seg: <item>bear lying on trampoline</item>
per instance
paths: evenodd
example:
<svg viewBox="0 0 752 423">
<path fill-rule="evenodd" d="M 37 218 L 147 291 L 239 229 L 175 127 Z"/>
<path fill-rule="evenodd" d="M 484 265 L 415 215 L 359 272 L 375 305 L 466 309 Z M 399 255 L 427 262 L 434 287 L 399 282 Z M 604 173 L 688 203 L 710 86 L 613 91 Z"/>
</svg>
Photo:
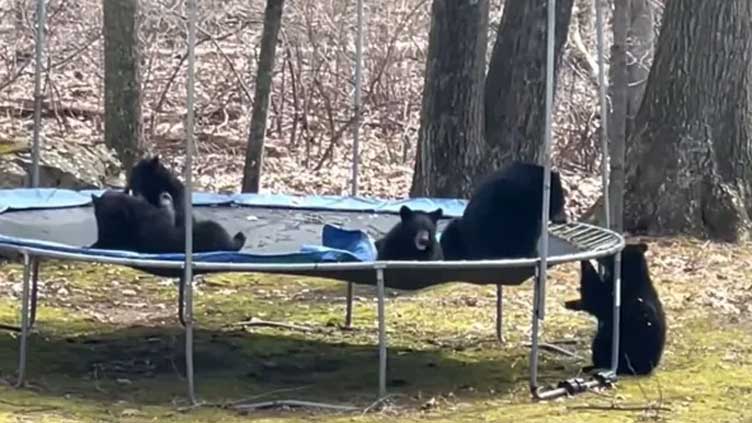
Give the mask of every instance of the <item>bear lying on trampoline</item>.
<svg viewBox="0 0 752 423">
<path fill-rule="evenodd" d="M 185 250 L 185 226 L 175 226 L 176 211 L 170 194 L 166 192 L 161 193 L 158 200 L 160 206 L 156 207 L 140 196 L 132 196 L 122 192 L 108 191 L 99 198 L 92 196 L 95 216 L 97 224 L 97 240 L 90 248 L 127 250 L 142 253 L 179 253 Z M 212 221 L 199 221 L 193 227 L 193 252 L 226 251 L 239 251 L 246 242 L 245 235 L 239 232 L 232 238 L 221 225 Z"/>
<path fill-rule="evenodd" d="M 141 159 L 130 171 L 125 193 L 112 194 L 94 203 L 99 235 L 96 246 L 108 245 L 112 248 L 131 249 L 138 252 L 155 253 L 182 252 L 185 247 L 185 212 L 182 206 L 185 200 L 185 188 L 182 182 L 161 163 L 158 156 Z M 218 223 L 210 220 L 197 222 L 195 217 L 191 216 L 193 224 L 193 244 L 195 252 L 220 251 L 239 251 L 246 242 L 245 235 L 240 232 L 231 238 L 225 229 Z M 160 240 L 149 238 L 149 232 L 159 235 Z M 125 229 L 111 228 L 118 225 Z"/>
<path fill-rule="evenodd" d="M 618 374 L 647 375 L 659 364 L 664 349 L 666 334 L 666 319 L 661 302 L 651 280 L 647 263 L 644 254 L 648 246 L 643 243 L 626 245 L 622 252 L 621 273 L 621 308 L 619 330 L 620 332 Z M 614 256 L 598 260 L 605 266 L 605 278 L 601 277 L 589 261 L 581 261 L 580 299 L 565 302 L 566 309 L 584 311 L 596 317 L 598 321 L 598 329 L 592 344 L 592 365 L 583 370 L 588 371 L 594 368 L 605 369 L 610 368 L 611 362 L 613 324 L 613 284 Z"/>
<path fill-rule="evenodd" d="M 441 208 L 431 212 L 415 211 L 403 205 L 400 210 L 400 221 L 381 239 L 375 242 L 378 253 L 377 260 L 390 260 L 423 261 L 442 260 L 443 256 L 440 245 L 436 238 L 436 229 L 438 220 L 442 217 L 443 212 Z"/>
<path fill-rule="evenodd" d="M 462 260 L 529 257 L 537 254 L 537 242 L 542 229 L 541 221 L 544 168 L 537 164 L 513 162 L 490 175 L 484 180 L 473 194 L 461 218 L 454 219 L 447 227 L 441 237 L 441 246 L 445 260 Z M 566 223 L 565 193 L 558 173 L 551 170 L 550 219 L 556 223 Z"/>
</svg>

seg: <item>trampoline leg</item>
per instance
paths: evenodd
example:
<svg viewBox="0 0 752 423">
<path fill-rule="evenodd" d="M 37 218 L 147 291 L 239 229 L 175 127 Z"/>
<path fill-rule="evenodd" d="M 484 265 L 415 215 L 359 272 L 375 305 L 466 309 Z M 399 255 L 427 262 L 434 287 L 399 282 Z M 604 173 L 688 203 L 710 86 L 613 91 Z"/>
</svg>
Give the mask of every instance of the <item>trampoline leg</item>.
<svg viewBox="0 0 752 423">
<path fill-rule="evenodd" d="M 538 390 L 538 370 L 539 348 L 539 333 L 541 298 L 541 292 L 542 286 L 541 282 L 540 272 L 536 272 L 533 303 L 532 322 L 531 344 L 530 361 L 530 379 L 529 384 L 531 392 L 535 397 Z"/>
<path fill-rule="evenodd" d="M 183 327 L 186 327 L 185 306 L 185 287 L 186 285 L 185 280 L 185 276 L 182 274 L 179 280 L 178 305 L 178 313 L 179 321 Z"/>
<path fill-rule="evenodd" d="M 24 266 L 23 283 L 22 296 L 21 319 L 21 332 L 19 352 L 19 358 L 16 387 L 23 387 L 26 375 L 27 359 L 28 338 L 30 327 L 29 322 L 30 318 L 29 314 L 30 292 L 30 282 L 33 264 L 32 260 L 28 254 L 24 254 Z"/>
<path fill-rule="evenodd" d="M 33 329 L 36 319 L 37 306 L 38 294 L 38 281 L 39 269 L 40 263 L 38 259 L 32 257 L 31 262 L 31 302 L 29 329 Z"/>
<path fill-rule="evenodd" d="M 620 312 L 621 294 L 620 290 L 621 284 L 621 252 L 618 252 L 614 257 L 614 291 L 613 314 L 612 352 L 611 363 L 611 370 L 615 379 L 618 369 L 620 334 Z"/>
<path fill-rule="evenodd" d="M 499 343 L 504 344 L 505 340 L 503 334 L 503 287 L 501 284 L 497 284 L 496 310 L 496 337 Z"/>
<path fill-rule="evenodd" d="M 188 386 L 188 397 L 191 404 L 194 405 L 197 403 L 195 393 L 194 375 L 193 348 L 193 302 L 192 281 L 186 281 L 184 277 L 181 280 L 181 292 L 184 298 L 184 308 L 181 313 L 182 323 L 184 324 L 185 332 L 185 353 L 186 375 Z M 181 300 L 181 306 L 183 303 Z"/>
<path fill-rule="evenodd" d="M 346 298 L 346 306 L 345 323 L 344 327 L 348 329 L 352 328 L 352 317 L 353 295 L 353 285 L 352 281 L 347 283 Z"/>
<path fill-rule="evenodd" d="M 35 258 L 31 258 L 31 287 L 30 310 L 29 329 L 31 330 L 35 324 L 37 307 L 38 291 L 38 282 L 39 260 Z M 21 332 L 22 328 L 19 326 L 0 324 L 0 330 L 6 330 L 16 332 Z M 24 272 L 26 272 L 25 268 Z"/>
<path fill-rule="evenodd" d="M 381 399 L 386 396 L 386 378 L 387 356 L 387 351 L 385 327 L 385 309 L 384 304 L 385 300 L 384 279 L 384 272 L 382 268 L 377 268 L 377 286 L 378 304 L 377 311 L 378 315 L 379 349 L 379 383 L 378 398 Z"/>
</svg>

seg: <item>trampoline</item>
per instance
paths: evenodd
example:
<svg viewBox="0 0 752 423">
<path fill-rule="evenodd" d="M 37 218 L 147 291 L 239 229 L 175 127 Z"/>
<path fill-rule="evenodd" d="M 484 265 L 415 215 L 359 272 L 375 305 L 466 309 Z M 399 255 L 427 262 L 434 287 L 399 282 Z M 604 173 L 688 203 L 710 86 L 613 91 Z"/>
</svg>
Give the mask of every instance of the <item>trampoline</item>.
<svg viewBox="0 0 752 423">
<path fill-rule="evenodd" d="M 231 233 L 242 231 L 248 239 L 240 252 L 194 253 L 194 273 L 262 270 L 266 272 L 325 277 L 354 283 L 376 285 L 373 261 L 377 259 L 373 240 L 383 236 L 399 219 L 399 208 L 405 204 L 414 210 L 430 211 L 440 207 L 447 211 L 439 224 L 440 232 L 452 217 L 461 217 L 466 200 L 422 198 L 394 201 L 357 197 L 262 195 L 254 194 L 224 195 L 197 193 L 193 196 L 195 218 L 216 220 Z M 181 277 L 184 254 L 140 254 L 131 252 L 88 248 L 96 239 L 96 222 L 91 204 L 91 195 L 101 195 L 104 191 L 75 191 L 59 189 L 0 190 L 0 248 L 8 248 L 42 257 L 125 264 L 161 276 Z M 460 281 L 477 284 L 518 285 L 534 275 L 537 258 L 504 260 L 506 271 L 494 273 L 492 261 L 382 262 L 386 287 L 404 290 L 415 290 L 447 282 Z M 622 240 L 615 234 L 587 224 L 552 224 L 549 248 L 549 264 L 598 257 L 614 253 Z"/>
<path fill-rule="evenodd" d="M 387 232 L 399 219 L 399 209 L 403 204 L 417 210 L 429 211 L 441 206 L 446 212 L 439 226 L 440 231 L 452 217 L 461 216 L 466 200 L 421 198 L 397 201 L 357 197 L 267 195 L 250 194 L 226 195 L 195 193 L 193 197 L 194 215 L 199 219 L 209 218 L 218 221 L 232 233 L 240 230 L 248 237 L 243 250 L 236 252 L 193 253 L 193 273 L 226 272 L 259 272 L 322 277 L 350 283 L 374 285 L 378 286 L 379 348 L 383 355 L 379 373 L 379 393 L 385 395 L 386 373 L 386 348 L 384 306 L 384 288 L 414 290 L 449 282 L 466 282 L 475 284 L 518 285 L 535 275 L 539 257 L 508 260 L 411 262 L 403 261 L 377 261 L 373 240 Z M 126 265 L 158 275 L 182 278 L 185 254 L 140 254 L 131 252 L 88 248 L 96 239 L 96 225 L 90 195 L 101 195 L 104 191 L 75 191 L 60 189 L 37 188 L 28 189 L 0 190 L 0 249 L 19 252 L 26 257 L 32 270 L 24 273 L 24 293 L 29 289 L 28 326 L 34 326 L 39 260 L 47 258 Z M 583 222 L 549 225 L 550 235 L 548 265 L 613 255 L 623 247 L 623 238 L 615 233 Z M 186 313 L 183 291 L 189 284 L 180 283 L 179 288 L 179 319 L 189 328 L 190 313 Z M 352 298 L 348 297 L 348 322 Z"/>
<path fill-rule="evenodd" d="M 103 191 L 77 191 L 39 187 L 39 169 L 44 31 L 36 30 L 35 85 L 35 108 L 30 188 L 0 190 L 0 249 L 20 253 L 24 261 L 17 387 L 23 386 L 27 365 L 28 337 L 35 320 L 37 304 L 37 286 L 41 260 L 50 259 L 96 262 L 129 266 L 156 274 L 180 278 L 178 315 L 185 330 L 185 363 L 188 399 L 196 405 L 193 360 L 193 278 L 196 273 L 225 272 L 260 272 L 329 278 L 347 283 L 346 326 L 351 323 L 353 283 L 376 285 L 379 344 L 378 399 L 386 397 L 387 346 L 384 287 L 413 290 L 448 282 L 462 282 L 497 285 L 497 336 L 500 336 L 502 286 L 520 284 L 534 276 L 534 289 L 530 362 L 530 389 L 535 398 L 542 399 L 580 392 L 598 385 L 610 385 L 616 378 L 618 343 L 619 294 L 614 296 L 614 324 L 612 366 L 588 381 L 580 378 L 568 379 L 549 389 L 538 385 L 539 325 L 544 318 L 547 269 L 558 264 L 615 255 L 615 292 L 619 292 L 620 251 L 624 246 L 624 238 L 613 231 L 584 223 L 549 224 L 550 181 L 552 124 L 555 0 L 548 0 L 547 33 L 546 110 L 542 162 L 544 173 L 541 220 L 544 228 L 539 241 L 539 257 L 472 261 L 377 261 L 373 239 L 386 232 L 398 219 L 399 209 L 403 204 L 417 210 L 431 211 L 441 206 L 445 217 L 460 217 L 466 204 L 465 200 L 418 198 L 403 200 L 382 200 L 358 196 L 358 130 L 360 122 L 360 102 L 363 0 L 357 0 L 358 17 L 355 68 L 352 182 L 350 196 L 305 196 L 249 194 L 227 195 L 195 192 L 184 205 L 186 214 L 218 221 L 230 232 L 242 231 L 248 239 L 243 250 L 235 252 L 192 253 L 192 220 L 187 218 L 185 253 L 152 255 L 121 251 L 85 248 L 96 240 L 96 227 L 91 200 L 91 195 L 101 195 Z M 194 84 L 196 17 L 196 0 L 186 0 L 188 35 L 185 185 L 188 192 L 192 192 L 192 157 L 194 138 Z M 608 210 L 608 162 L 604 120 L 601 135 L 604 157 L 602 164 L 604 210 Z M 601 7 L 596 7 L 599 64 L 603 65 L 603 21 Z M 45 0 L 37 0 L 36 26 L 43 29 L 45 20 Z M 602 71 L 599 76 L 601 113 L 606 116 L 605 84 Z M 439 232 L 449 220 L 442 219 Z"/>
</svg>

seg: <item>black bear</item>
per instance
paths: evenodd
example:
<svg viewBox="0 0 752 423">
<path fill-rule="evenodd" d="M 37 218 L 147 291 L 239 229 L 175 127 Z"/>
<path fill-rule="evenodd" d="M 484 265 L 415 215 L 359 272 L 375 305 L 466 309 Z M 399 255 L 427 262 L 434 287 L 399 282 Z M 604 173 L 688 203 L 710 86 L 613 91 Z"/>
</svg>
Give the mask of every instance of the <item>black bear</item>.
<svg viewBox="0 0 752 423">
<path fill-rule="evenodd" d="M 464 244 L 463 243 L 460 225 L 461 225 L 461 219 L 455 218 L 450 221 L 441 234 L 440 243 L 444 260 L 463 260 L 467 255 Z"/>
<path fill-rule="evenodd" d="M 618 374 L 647 375 L 660 363 L 664 348 L 666 336 L 666 319 L 662 305 L 651 280 L 645 254 L 648 246 L 643 243 L 627 245 L 622 252 L 621 275 L 621 293 L 620 332 Z M 613 281 L 614 257 L 598 260 L 606 267 L 603 279 L 589 261 L 581 261 L 580 299 L 565 302 L 566 309 L 585 311 L 598 319 L 598 329 L 592 344 L 592 365 L 584 369 L 589 370 L 593 368 L 608 369 L 611 365 L 613 322 Z"/>
<path fill-rule="evenodd" d="M 128 177 L 128 181 L 125 192 L 136 196 L 141 195 L 150 203 L 155 206 L 159 206 L 160 194 L 166 191 L 171 196 L 173 203 L 178 207 L 174 207 L 175 215 L 175 226 L 183 226 L 185 222 L 185 214 L 183 205 L 185 200 L 185 188 L 181 181 L 175 176 L 161 163 L 158 155 L 151 158 L 145 158 L 140 160 L 133 168 Z"/>
<path fill-rule="evenodd" d="M 97 240 L 90 248 L 115 249 L 126 250 L 143 253 L 179 253 L 184 251 L 185 245 L 184 226 L 175 226 L 176 215 L 171 196 L 167 192 L 158 194 L 160 206 L 155 206 L 140 196 L 131 196 L 122 192 L 108 191 L 99 198 L 92 196 L 98 233 Z M 239 251 L 246 241 L 245 235 L 239 232 L 232 238 L 223 227 L 214 221 L 200 221 L 193 225 L 194 252 L 222 251 Z"/>
<path fill-rule="evenodd" d="M 237 251 L 243 248 L 246 241 L 246 237 L 242 232 L 238 232 L 231 238 L 228 232 L 217 222 L 210 220 L 205 220 L 201 221 L 196 221 L 193 225 L 193 249 L 197 252 L 222 251 Z M 169 216 L 176 217 L 175 208 L 170 194 L 165 192 L 160 195 L 160 208 L 166 212 Z M 180 233 L 180 239 L 183 244 L 180 251 L 184 251 L 184 244 L 185 240 L 183 227 L 176 228 Z"/>
<path fill-rule="evenodd" d="M 537 164 L 513 162 L 487 177 L 474 192 L 460 219 L 449 230 L 448 236 L 442 234 L 442 248 L 463 253 L 463 257 L 452 257 L 445 254 L 449 260 L 529 257 L 537 254 L 537 244 L 541 231 L 541 221 L 544 168 Z M 566 222 L 565 203 L 565 194 L 558 172 L 551 171 L 550 220 L 557 223 Z"/>
<path fill-rule="evenodd" d="M 442 260 L 442 255 L 441 247 L 436 239 L 436 226 L 443 213 L 442 208 L 431 212 L 414 211 L 403 205 L 400 210 L 400 221 L 381 239 L 375 242 L 378 253 L 378 260 L 394 260 L 419 261 Z"/>
<path fill-rule="evenodd" d="M 162 252 L 166 252 L 171 249 L 171 243 L 174 237 L 173 233 L 177 231 L 174 222 L 174 217 L 168 208 L 172 206 L 156 207 L 140 196 L 132 196 L 116 191 L 108 191 L 98 198 L 92 194 L 92 199 L 97 226 L 97 240 L 90 248 L 117 249 L 141 252 L 153 252 L 144 251 L 144 247 Z"/>
</svg>

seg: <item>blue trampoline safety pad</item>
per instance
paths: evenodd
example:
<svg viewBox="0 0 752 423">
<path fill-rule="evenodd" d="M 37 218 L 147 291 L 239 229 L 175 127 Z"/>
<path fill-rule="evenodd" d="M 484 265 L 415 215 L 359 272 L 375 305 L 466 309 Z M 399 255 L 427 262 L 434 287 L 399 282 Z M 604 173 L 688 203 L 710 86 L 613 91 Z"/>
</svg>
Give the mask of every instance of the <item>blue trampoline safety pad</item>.
<svg viewBox="0 0 752 423">
<path fill-rule="evenodd" d="M 208 206 L 231 205 L 253 207 L 296 209 L 304 209 L 324 211 L 386 213 L 392 214 L 399 213 L 399 209 L 404 205 L 414 209 L 428 212 L 441 208 L 445 217 L 460 217 L 468 201 L 460 199 L 428 198 L 417 198 L 394 200 L 360 197 L 321 195 L 302 196 L 278 194 L 223 194 L 194 192 L 191 197 L 195 206 Z M 85 190 L 79 191 L 50 188 L 37 188 L 35 189 L 18 189 L 0 190 L 0 213 L 12 210 L 49 209 L 90 205 L 92 195 L 101 196 L 106 190 Z"/>
<path fill-rule="evenodd" d="M 4 189 L 0 190 L 0 213 L 11 210 L 46 209 L 82 206 L 91 203 L 91 197 L 76 191 L 51 188 L 37 188 L 35 189 Z"/>
</svg>

